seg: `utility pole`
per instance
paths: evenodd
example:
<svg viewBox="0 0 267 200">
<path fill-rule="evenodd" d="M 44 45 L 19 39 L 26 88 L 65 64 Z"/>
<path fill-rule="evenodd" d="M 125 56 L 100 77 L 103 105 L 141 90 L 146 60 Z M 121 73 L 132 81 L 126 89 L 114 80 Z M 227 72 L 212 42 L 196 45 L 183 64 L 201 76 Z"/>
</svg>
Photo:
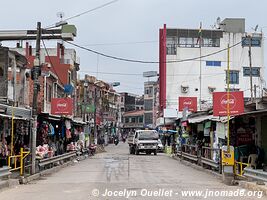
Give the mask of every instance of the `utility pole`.
<svg viewBox="0 0 267 200">
<path fill-rule="evenodd" d="M 34 174 L 35 174 L 35 169 L 36 151 L 36 145 L 37 125 L 37 116 L 38 100 L 39 82 L 38 77 L 39 79 L 41 67 L 40 56 L 40 50 L 41 30 L 41 22 L 38 22 L 37 25 L 36 47 L 36 52 L 34 61 L 33 74 L 33 96 L 32 115 L 33 119 L 31 141 L 31 156 L 32 162 L 31 173 Z"/>
<path fill-rule="evenodd" d="M 94 141 L 96 145 L 97 143 L 97 137 L 96 122 L 96 108 L 97 108 L 96 104 L 97 100 L 96 102 L 97 98 L 97 93 L 96 84 L 95 86 L 95 90 L 94 105 Z"/>
<path fill-rule="evenodd" d="M 248 55 L 249 53 L 249 60 L 250 74 L 250 84 L 251 98 L 251 102 L 253 102 L 253 89 L 252 74 L 252 63 L 251 52 L 252 38 L 249 34 L 248 38 L 249 36 L 249 50 Z"/>
</svg>

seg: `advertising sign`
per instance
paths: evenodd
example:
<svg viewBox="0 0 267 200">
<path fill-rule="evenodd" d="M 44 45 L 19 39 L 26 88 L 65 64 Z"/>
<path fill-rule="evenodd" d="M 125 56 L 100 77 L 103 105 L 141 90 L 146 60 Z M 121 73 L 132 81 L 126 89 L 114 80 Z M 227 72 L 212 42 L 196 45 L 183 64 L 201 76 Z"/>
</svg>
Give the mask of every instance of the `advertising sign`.
<svg viewBox="0 0 267 200">
<path fill-rule="evenodd" d="M 227 166 L 233 166 L 234 164 L 234 147 L 232 146 L 231 145 L 229 150 L 228 152 L 227 146 L 222 146 L 222 155 L 221 153 L 222 159 L 222 165 Z"/>
<path fill-rule="evenodd" d="M 186 107 L 188 110 L 188 111 L 195 112 L 197 111 L 197 97 L 179 97 L 179 111 L 183 111 Z"/>
<path fill-rule="evenodd" d="M 60 115 L 72 115 L 73 107 L 73 99 L 71 98 L 52 98 L 51 103 L 51 114 Z"/>
<path fill-rule="evenodd" d="M 227 92 L 213 92 L 213 115 L 216 116 L 227 116 L 227 105 L 229 101 L 229 107 L 230 115 L 238 115 L 244 113 L 244 103 L 243 92 L 241 91 L 237 92 L 230 92 L 229 96 L 229 100 L 228 102 Z"/>
</svg>

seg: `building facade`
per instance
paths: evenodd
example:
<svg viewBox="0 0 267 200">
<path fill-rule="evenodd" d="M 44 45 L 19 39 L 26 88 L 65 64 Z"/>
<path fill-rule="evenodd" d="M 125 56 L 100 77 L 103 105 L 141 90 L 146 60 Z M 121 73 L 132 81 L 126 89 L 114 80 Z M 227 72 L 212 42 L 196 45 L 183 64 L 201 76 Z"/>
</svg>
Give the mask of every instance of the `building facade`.
<svg viewBox="0 0 267 200">
<path fill-rule="evenodd" d="M 144 122 L 145 126 L 152 128 L 154 128 L 156 127 L 156 123 L 158 106 L 157 107 L 158 82 L 156 81 L 148 81 L 144 83 Z"/>
<path fill-rule="evenodd" d="M 228 45 L 229 45 L 230 87 L 230 91 L 243 91 L 245 100 L 250 100 L 252 95 L 257 98 L 261 98 L 264 81 L 264 49 L 263 36 L 262 32 L 247 33 L 245 30 L 245 19 L 240 19 L 226 18 L 214 29 L 202 29 L 202 27 L 195 29 L 187 29 L 167 28 L 165 24 L 162 30 L 160 29 L 160 98 L 160 108 L 162 113 L 165 108 L 178 110 L 179 101 L 179 97 L 193 97 L 197 98 L 197 110 L 204 110 L 212 107 L 212 93 L 226 91 L 227 87 Z M 251 50 L 252 84 L 250 81 L 250 64 L 249 51 L 250 37 L 251 35 Z"/>
</svg>

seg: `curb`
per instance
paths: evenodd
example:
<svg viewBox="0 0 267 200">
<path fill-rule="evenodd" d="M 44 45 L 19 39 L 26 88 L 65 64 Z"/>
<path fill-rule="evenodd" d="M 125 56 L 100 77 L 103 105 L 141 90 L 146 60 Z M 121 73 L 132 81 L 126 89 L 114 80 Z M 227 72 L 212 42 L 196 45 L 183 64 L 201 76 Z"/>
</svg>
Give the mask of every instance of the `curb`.
<svg viewBox="0 0 267 200">
<path fill-rule="evenodd" d="M 26 177 L 21 177 L 19 181 L 21 185 L 22 184 L 26 184 L 34 180 L 36 180 L 43 176 L 51 174 L 56 172 L 70 165 L 74 164 L 74 162 L 72 161 L 68 161 L 70 162 L 67 162 L 61 165 L 45 170 L 30 176 Z"/>
</svg>

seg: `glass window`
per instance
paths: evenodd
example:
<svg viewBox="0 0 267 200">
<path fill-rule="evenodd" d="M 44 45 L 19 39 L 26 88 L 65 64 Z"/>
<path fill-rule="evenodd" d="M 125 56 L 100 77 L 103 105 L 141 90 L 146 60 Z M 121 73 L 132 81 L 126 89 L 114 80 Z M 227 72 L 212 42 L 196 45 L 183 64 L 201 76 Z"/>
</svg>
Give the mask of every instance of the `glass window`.
<svg viewBox="0 0 267 200">
<path fill-rule="evenodd" d="M 252 76 L 255 77 L 260 77 L 260 67 L 252 67 Z M 251 67 L 243 67 L 243 76 L 250 76 L 250 70 L 251 72 L 250 68 Z"/>
<path fill-rule="evenodd" d="M 239 84 L 239 71 L 235 70 L 231 70 L 230 73 L 230 78 L 229 83 L 232 84 Z M 226 82 L 227 84 L 228 77 L 228 73 L 226 70 Z"/>
<path fill-rule="evenodd" d="M 252 37 L 251 40 L 251 46 L 254 47 L 261 47 L 261 42 L 262 38 L 260 37 Z M 250 42 L 250 38 L 246 37 L 243 37 L 242 40 L 242 46 L 244 47 L 249 46 Z"/>
<path fill-rule="evenodd" d="M 220 67 L 221 65 L 221 61 L 206 61 L 206 66 L 216 66 Z"/>
</svg>

